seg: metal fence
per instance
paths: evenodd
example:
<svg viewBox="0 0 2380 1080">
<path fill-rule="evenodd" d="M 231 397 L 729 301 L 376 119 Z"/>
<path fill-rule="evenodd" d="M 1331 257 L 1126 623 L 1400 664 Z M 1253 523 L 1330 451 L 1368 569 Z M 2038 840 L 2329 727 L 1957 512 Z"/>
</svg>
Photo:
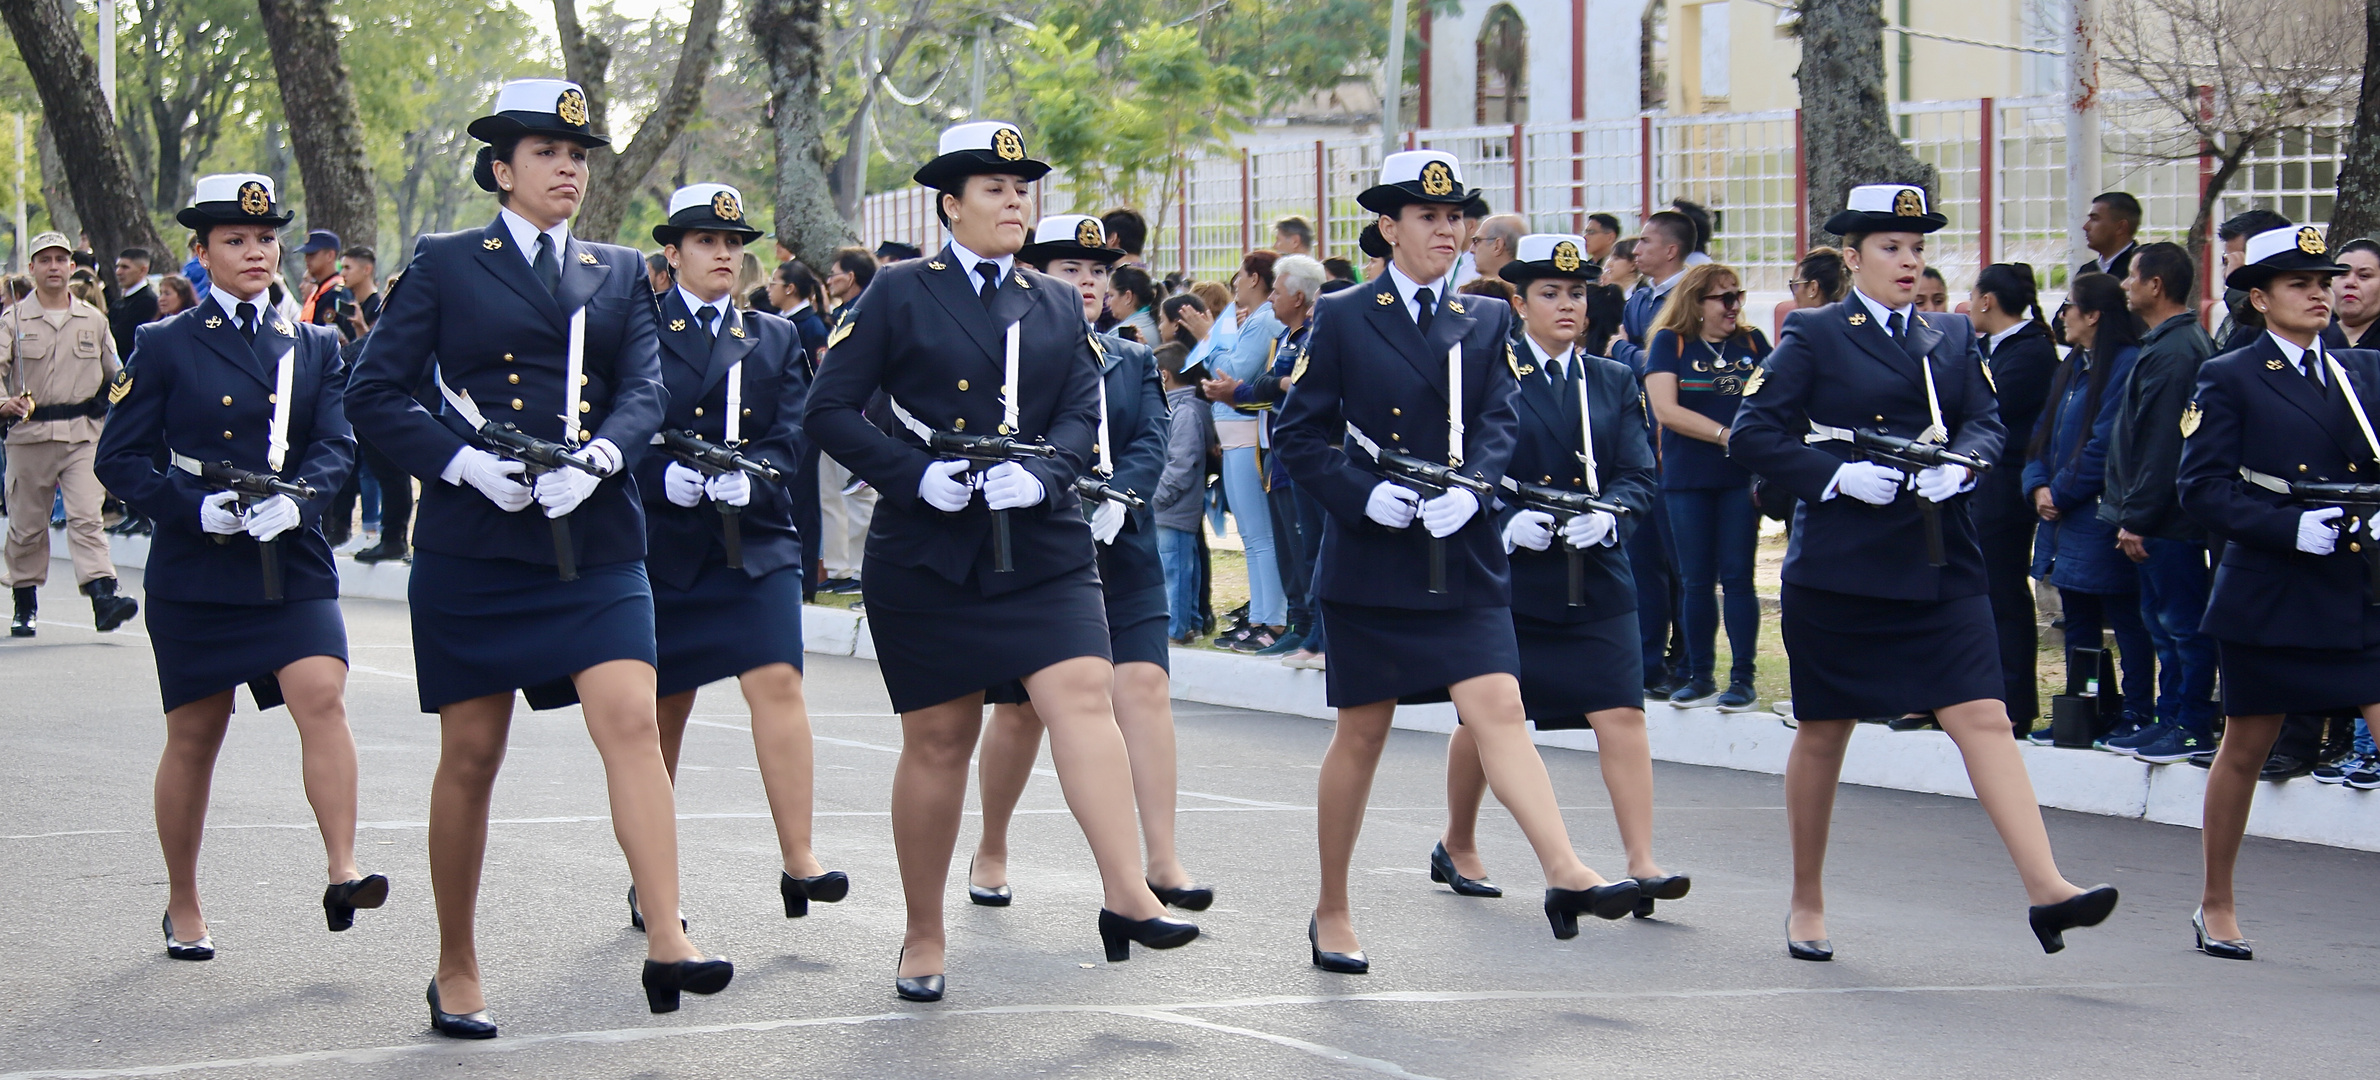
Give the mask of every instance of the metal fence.
<svg viewBox="0 0 2380 1080">
<path fill-rule="evenodd" d="M 1454 152 L 1495 211 L 1521 214 L 1538 230 L 1578 231 L 1591 211 L 1613 212 L 1628 230 L 1674 198 L 1692 199 L 1715 212 L 1714 258 L 1743 269 L 1747 289 L 1780 292 L 1805 244 L 1807 193 L 1798 110 L 1426 130 L 1408 134 L 1406 145 Z M 2065 171 L 2067 107 L 2060 98 L 1981 99 L 1895 103 L 1891 110 L 1912 153 L 1941 171 L 1935 202 L 1951 223 L 1930 245 L 1929 258 L 1959 290 L 1989 261 L 2021 261 L 2039 266 L 2045 286 L 2062 287 L 2069 224 Z M 1151 217 L 1146 256 L 1153 267 L 1206 279 L 1226 279 L 1246 251 L 1270 243 L 1272 222 L 1294 214 L 1315 223 L 1322 253 L 1357 258 L 1357 234 L 1370 217 L 1354 203 L 1377 169 L 1378 143 L 1367 137 L 1255 145 L 1200 157 L 1174 178 L 1162 205 L 1141 208 Z M 2115 97 L 2102 110 L 2102 185 L 2138 195 L 2146 211 L 2141 240 L 2180 240 L 2191 225 L 2210 165 L 2184 127 L 2155 101 Z M 2344 114 L 2259 146 L 2218 202 L 2215 221 L 2257 206 L 2275 210 L 2294 221 L 2321 224 L 2329 215 L 2349 117 Z M 868 244 L 898 238 L 931 250 L 943 240 L 926 192 L 907 189 L 867 199 L 862 230 Z M 1043 184 L 1043 214 L 1070 212 L 1078 198 L 1062 172 Z"/>
</svg>

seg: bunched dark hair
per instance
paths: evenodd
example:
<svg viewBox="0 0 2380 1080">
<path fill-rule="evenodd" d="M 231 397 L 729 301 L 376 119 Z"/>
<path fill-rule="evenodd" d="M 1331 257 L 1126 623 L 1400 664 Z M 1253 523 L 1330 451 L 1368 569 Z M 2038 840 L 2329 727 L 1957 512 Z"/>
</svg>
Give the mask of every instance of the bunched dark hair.
<svg viewBox="0 0 2380 1080">
<path fill-rule="evenodd" d="M 2032 265 L 2019 263 L 1997 263 L 1986 267 L 1978 276 L 1974 291 L 1991 296 L 2011 310 L 2025 311 L 2034 322 L 2046 323 L 2039 302 L 2035 273 Z"/>
</svg>

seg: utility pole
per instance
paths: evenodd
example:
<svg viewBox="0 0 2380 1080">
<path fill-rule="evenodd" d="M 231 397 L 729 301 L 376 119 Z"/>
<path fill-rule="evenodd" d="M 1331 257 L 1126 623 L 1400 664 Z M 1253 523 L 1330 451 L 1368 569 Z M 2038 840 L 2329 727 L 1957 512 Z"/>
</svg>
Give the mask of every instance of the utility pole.
<svg viewBox="0 0 2380 1080">
<path fill-rule="evenodd" d="M 2100 0 L 2072 0 L 2073 21 L 2067 44 L 2067 77 L 2071 111 L 2067 119 L 2066 184 L 2069 250 L 2065 265 L 2071 269 L 2090 256 L 2081 225 L 2100 186 L 2102 144 L 2099 58 Z"/>
<path fill-rule="evenodd" d="M 862 92 L 861 103 L 862 116 L 856 127 L 851 154 L 854 163 L 852 204 L 864 214 L 869 166 L 869 144 L 873 118 L 868 113 L 875 91 L 875 83 L 880 77 L 877 67 L 879 28 L 871 18 L 864 29 L 863 53 L 860 59 Z"/>
<path fill-rule="evenodd" d="M 98 62 L 101 86 L 112 115 L 115 109 L 117 97 L 116 76 L 116 39 L 117 33 L 116 0 L 98 0 L 99 15 Z"/>
<path fill-rule="evenodd" d="M 24 246 L 28 241 L 28 219 L 25 192 L 26 177 L 25 154 L 26 131 L 24 114 L 20 112 L 14 116 L 16 172 L 13 220 L 15 231 L 15 242 L 12 263 L 14 272 L 26 271 Z"/>
<path fill-rule="evenodd" d="M 1387 53 L 1381 75 L 1381 152 L 1383 157 L 1398 150 L 1401 133 L 1400 111 L 1404 60 L 1405 31 L 1408 14 L 1407 0 L 1392 0 Z"/>
<path fill-rule="evenodd" d="M 970 84 L 967 109 L 969 119 L 976 119 L 981 112 L 984 91 L 985 73 L 985 49 L 987 32 L 979 29 L 974 36 L 971 52 Z"/>
</svg>

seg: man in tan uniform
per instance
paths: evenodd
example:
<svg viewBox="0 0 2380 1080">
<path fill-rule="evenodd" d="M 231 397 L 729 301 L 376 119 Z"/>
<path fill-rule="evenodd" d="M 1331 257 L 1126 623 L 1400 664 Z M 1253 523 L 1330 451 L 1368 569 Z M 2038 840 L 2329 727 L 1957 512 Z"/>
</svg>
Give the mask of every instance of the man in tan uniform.
<svg viewBox="0 0 2380 1080">
<path fill-rule="evenodd" d="M 97 630 L 115 630 L 139 609 L 136 601 L 116 595 L 116 580 L 100 516 L 104 492 L 92 469 L 108 401 L 107 388 L 120 367 L 106 313 L 73 296 L 67 287 L 74 268 L 71 246 L 62 234 L 51 232 L 34 237 L 29 266 L 36 290 L 0 318 L 0 423 L 8 424 L 5 497 L 8 517 L 4 567 L 15 605 L 11 636 L 34 636 L 38 587 L 46 581 L 50 560 L 48 525 L 54 491 L 63 490 L 70 548 L 80 589 L 92 599 Z"/>
</svg>

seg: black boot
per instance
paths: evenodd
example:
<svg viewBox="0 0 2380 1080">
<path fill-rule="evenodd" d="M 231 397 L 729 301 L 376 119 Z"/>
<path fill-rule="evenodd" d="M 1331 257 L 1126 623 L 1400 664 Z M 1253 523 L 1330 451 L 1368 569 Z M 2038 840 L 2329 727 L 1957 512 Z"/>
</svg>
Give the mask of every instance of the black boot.
<svg viewBox="0 0 2380 1080">
<path fill-rule="evenodd" d="M 112 577 L 101 577 L 84 584 L 81 590 L 92 599 L 95 627 L 100 632 L 109 632 L 119 627 L 139 611 L 139 605 L 134 599 L 116 595 L 116 579 Z"/>
<path fill-rule="evenodd" d="M 10 633 L 14 637 L 34 637 L 36 632 L 37 586 L 18 586 L 13 589 L 14 611 Z"/>
</svg>

